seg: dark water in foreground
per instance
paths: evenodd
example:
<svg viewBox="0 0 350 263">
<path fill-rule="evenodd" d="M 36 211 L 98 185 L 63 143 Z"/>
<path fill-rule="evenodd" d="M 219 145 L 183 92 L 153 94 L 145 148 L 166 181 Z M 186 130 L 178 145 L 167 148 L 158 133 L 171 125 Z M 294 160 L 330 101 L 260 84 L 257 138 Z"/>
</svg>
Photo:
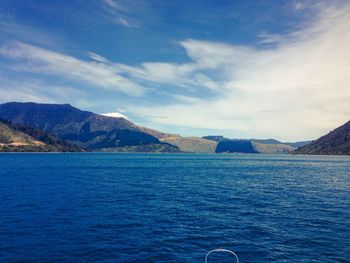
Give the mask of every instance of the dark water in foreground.
<svg viewBox="0 0 350 263">
<path fill-rule="evenodd" d="M 286 156 L 276 155 L 165 155 L 127 154 L 0 154 L 0 262 L 203 262 L 207 251 L 221 246 L 236 251 L 242 263 L 247 262 L 350 262 L 350 157 Z"/>
</svg>

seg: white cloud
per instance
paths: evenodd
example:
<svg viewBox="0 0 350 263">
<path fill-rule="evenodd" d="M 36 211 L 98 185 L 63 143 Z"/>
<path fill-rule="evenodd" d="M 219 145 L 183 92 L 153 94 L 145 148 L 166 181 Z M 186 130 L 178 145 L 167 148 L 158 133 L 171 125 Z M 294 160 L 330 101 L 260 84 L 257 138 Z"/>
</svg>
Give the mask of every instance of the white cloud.
<svg viewBox="0 0 350 263">
<path fill-rule="evenodd" d="M 295 2 L 293 6 L 294 9 L 298 11 L 299 10 L 303 9 L 305 6 L 302 2 Z"/>
<path fill-rule="evenodd" d="M 122 118 L 127 119 L 129 118 L 125 115 L 119 112 L 111 112 L 107 113 L 104 113 L 100 115 L 111 117 L 118 118 Z"/>
<path fill-rule="evenodd" d="M 211 72 L 219 72 L 221 76 L 221 83 L 216 81 L 213 87 L 222 94 L 213 100 L 205 100 L 195 101 L 191 104 L 172 104 L 167 106 L 141 107 L 131 110 L 141 115 L 151 116 L 156 112 L 161 112 L 166 118 L 154 118 L 149 120 L 157 125 L 174 125 L 180 127 L 190 127 L 194 129 L 210 129 L 224 130 L 226 135 L 238 137 L 273 137 L 286 140 L 314 139 L 350 119 L 350 54 L 349 50 L 350 44 L 350 4 L 339 6 L 324 6 L 319 15 L 309 27 L 281 38 L 277 46 L 269 49 L 259 50 L 248 47 L 238 46 L 212 42 L 193 40 L 181 41 L 182 45 L 193 62 L 181 66 L 191 68 L 182 75 L 172 73 L 177 71 L 180 66 L 176 64 L 169 64 L 165 67 L 161 66 L 165 72 L 164 76 L 175 81 L 177 75 L 184 79 L 188 77 L 195 83 L 196 73 Z M 179 82 L 183 81 L 178 77 Z"/>
<path fill-rule="evenodd" d="M 52 85 L 31 79 L 30 80 L 8 79 L 0 75 L 0 103 L 12 101 L 28 102 L 47 103 L 71 103 L 78 106 L 84 106 L 88 104 L 86 94 L 82 91 L 74 89 L 69 87 L 63 86 Z"/>
<path fill-rule="evenodd" d="M 87 52 L 88 56 L 93 60 L 97 62 L 106 63 L 108 63 L 108 60 L 104 57 L 92 52 Z"/>
<path fill-rule="evenodd" d="M 261 33 L 257 36 L 262 39 L 261 40 L 260 43 L 267 44 L 277 43 L 281 41 L 283 38 L 283 37 L 277 34 L 272 34 L 264 32 Z"/>
<path fill-rule="evenodd" d="M 173 94 L 175 95 L 171 95 L 177 100 L 177 102 L 188 104 L 190 104 L 197 103 L 203 101 L 199 98 L 190 96 L 181 95 L 177 94 Z"/>
<path fill-rule="evenodd" d="M 115 0 L 102 0 L 103 3 L 107 6 L 115 10 L 124 11 L 125 11 L 125 8 L 121 5 Z"/>
<path fill-rule="evenodd" d="M 132 26 L 126 19 L 122 18 L 118 18 L 117 20 L 116 18 L 116 23 L 127 27 L 132 27 Z"/>
<path fill-rule="evenodd" d="M 205 68 L 199 63 L 185 63 L 181 64 L 162 62 L 144 62 L 141 66 L 131 67 L 126 65 L 120 64 L 113 64 L 121 72 L 127 73 L 131 77 L 138 80 L 152 82 L 150 83 L 159 84 L 172 85 L 190 90 L 203 89 L 203 88 L 207 89 L 212 90 L 218 89 L 218 83 L 214 82 L 208 75 L 203 74 L 200 72 L 201 68 Z"/>
<path fill-rule="evenodd" d="M 90 52 L 90 57 L 100 61 L 84 61 L 68 55 L 52 51 L 34 46 L 18 42 L 2 46 L 0 50 L 0 54 L 17 62 L 13 68 L 17 68 L 19 70 L 44 74 L 58 75 L 63 78 L 74 80 L 87 83 L 91 85 L 109 90 L 119 91 L 133 96 L 137 96 L 141 95 L 145 92 L 144 88 L 135 82 L 124 77 L 118 74 L 118 70 L 113 66 L 107 63 L 102 63 L 104 59 L 100 56 L 92 55 Z"/>
<path fill-rule="evenodd" d="M 140 16 L 144 16 L 142 8 L 143 4 L 140 2 L 134 3 L 130 1 L 126 1 L 108 0 L 101 0 L 105 8 L 108 13 L 108 20 L 119 25 L 129 28 L 134 28 L 138 29 L 141 28 Z"/>
</svg>

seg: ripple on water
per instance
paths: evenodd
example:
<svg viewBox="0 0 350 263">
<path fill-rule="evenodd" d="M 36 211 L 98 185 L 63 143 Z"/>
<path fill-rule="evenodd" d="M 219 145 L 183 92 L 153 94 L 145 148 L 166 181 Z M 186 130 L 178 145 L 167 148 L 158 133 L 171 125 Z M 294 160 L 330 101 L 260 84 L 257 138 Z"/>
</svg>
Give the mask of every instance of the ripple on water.
<svg viewBox="0 0 350 263">
<path fill-rule="evenodd" d="M 100 154 L 0 154 L 0 253 L 0 262 L 203 262 L 206 252 L 214 248 L 223 247 L 236 250 L 242 262 L 332 262 L 349 262 L 350 252 L 350 157 L 267 155 L 195 155 Z M 210 259 L 226 260 L 218 257 Z"/>
</svg>

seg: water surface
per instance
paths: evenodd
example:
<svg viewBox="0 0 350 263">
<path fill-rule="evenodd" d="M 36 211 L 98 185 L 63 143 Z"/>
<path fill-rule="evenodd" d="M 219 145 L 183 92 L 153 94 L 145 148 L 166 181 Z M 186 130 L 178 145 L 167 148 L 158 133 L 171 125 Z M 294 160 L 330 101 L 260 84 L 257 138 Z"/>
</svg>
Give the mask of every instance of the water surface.
<svg viewBox="0 0 350 263">
<path fill-rule="evenodd" d="M 0 154 L 0 262 L 203 262 L 206 252 L 217 247 L 232 249 L 239 255 L 241 262 L 350 262 L 350 157 L 328 157 L 277 155 L 163 154 L 107 154 L 75 153 L 71 154 Z"/>
</svg>

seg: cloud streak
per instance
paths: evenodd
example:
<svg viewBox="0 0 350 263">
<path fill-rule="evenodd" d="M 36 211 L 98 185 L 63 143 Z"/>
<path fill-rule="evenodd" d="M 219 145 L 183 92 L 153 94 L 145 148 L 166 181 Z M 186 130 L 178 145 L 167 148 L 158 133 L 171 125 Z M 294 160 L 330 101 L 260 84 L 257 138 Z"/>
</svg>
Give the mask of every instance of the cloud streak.
<svg viewBox="0 0 350 263">
<path fill-rule="evenodd" d="M 106 62 L 103 57 L 93 53 L 90 53 L 90 57 L 95 61 L 86 61 L 64 54 L 52 51 L 23 43 L 18 42 L 5 45 L 0 49 L 0 55 L 13 60 L 16 62 L 12 66 L 13 69 L 41 74 L 46 74 L 56 75 L 63 78 L 85 83 L 108 90 L 120 91 L 132 96 L 139 96 L 146 92 L 144 88 L 138 84 L 118 74 L 117 69 Z"/>
<path fill-rule="evenodd" d="M 89 104 L 87 97 L 87 94 L 80 90 L 65 86 L 51 85 L 32 79 L 20 80 L 18 79 L 14 80 L 10 80 L 0 74 L 0 103 L 3 103 L 11 101 L 32 102 L 43 103 L 61 103 L 63 102 L 81 106 L 85 106 Z"/>
<path fill-rule="evenodd" d="M 131 4 L 130 6 L 130 2 L 124 2 L 113 0 L 102 0 L 103 5 L 104 4 L 105 8 L 109 14 L 109 20 L 113 21 L 115 24 L 128 28 L 134 28 L 139 29 L 141 24 L 138 17 L 133 13 L 138 10 L 133 10 L 135 9 Z"/>
<path fill-rule="evenodd" d="M 103 3 L 108 7 L 114 10 L 121 11 L 125 12 L 126 11 L 125 7 L 124 7 L 121 5 L 115 0 L 102 0 Z"/>
</svg>

